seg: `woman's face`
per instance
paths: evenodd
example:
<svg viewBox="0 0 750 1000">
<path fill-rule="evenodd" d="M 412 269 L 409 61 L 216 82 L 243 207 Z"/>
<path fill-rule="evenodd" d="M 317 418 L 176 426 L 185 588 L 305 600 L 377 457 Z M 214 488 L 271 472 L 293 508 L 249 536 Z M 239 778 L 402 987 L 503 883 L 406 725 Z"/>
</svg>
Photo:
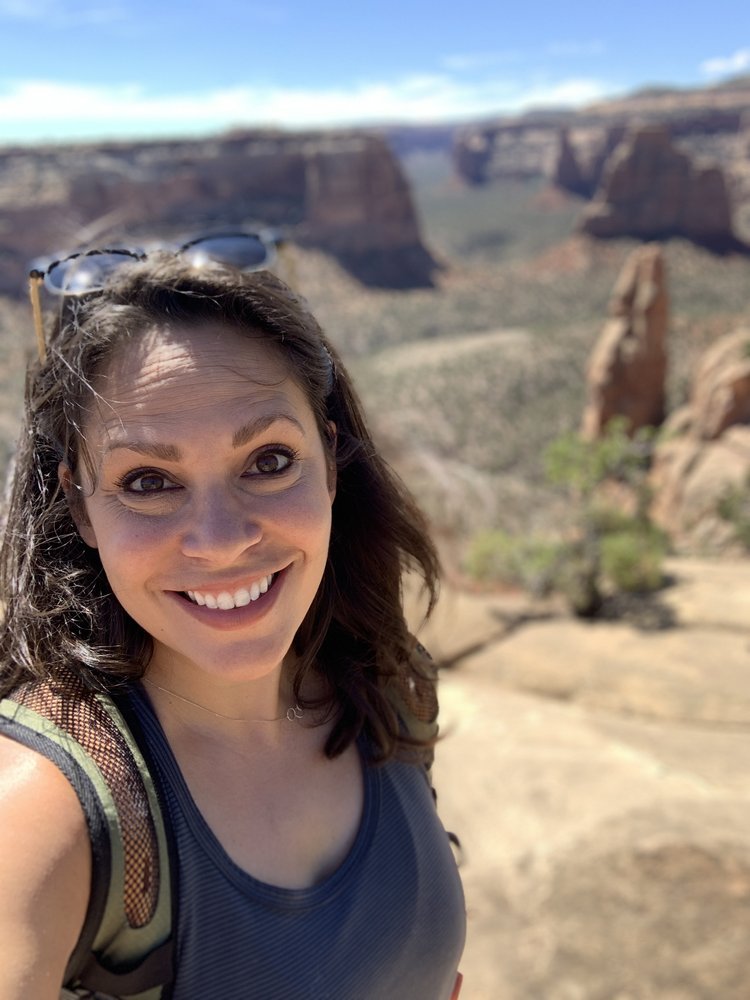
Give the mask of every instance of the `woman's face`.
<svg viewBox="0 0 750 1000">
<path fill-rule="evenodd" d="M 92 404 L 84 424 L 85 443 L 94 476 L 82 465 L 79 475 L 85 509 L 76 515 L 83 541 L 97 548 L 112 590 L 123 607 L 154 639 L 153 671 L 195 670 L 233 681 L 256 679 L 279 667 L 321 583 L 330 538 L 333 475 L 312 410 L 302 389 L 289 377 L 278 354 L 266 342 L 241 335 L 231 327 L 203 326 L 198 328 L 153 330 L 115 357 L 108 373 L 96 383 L 101 397 Z"/>
</svg>

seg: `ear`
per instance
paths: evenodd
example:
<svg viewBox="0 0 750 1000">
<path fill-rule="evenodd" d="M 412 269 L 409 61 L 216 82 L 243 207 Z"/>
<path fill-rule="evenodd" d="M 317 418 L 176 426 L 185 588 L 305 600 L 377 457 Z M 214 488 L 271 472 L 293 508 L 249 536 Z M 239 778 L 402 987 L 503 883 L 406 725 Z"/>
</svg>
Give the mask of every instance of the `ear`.
<svg viewBox="0 0 750 1000">
<path fill-rule="evenodd" d="M 72 519 L 80 536 L 86 545 L 93 548 L 98 547 L 95 533 L 90 523 L 87 513 L 84 499 L 79 486 L 75 481 L 72 471 L 66 463 L 60 462 L 58 466 L 58 477 L 60 485 L 66 498 Z"/>
<path fill-rule="evenodd" d="M 332 421 L 327 421 L 325 435 L 326 436 L 327 452 L 326 456 L 328 476 L 328 490 L 331 502 L 335 499 L 337 478 L 336 454 L 337 446 L 337 429 L 336 424 Z"/>
</svg>

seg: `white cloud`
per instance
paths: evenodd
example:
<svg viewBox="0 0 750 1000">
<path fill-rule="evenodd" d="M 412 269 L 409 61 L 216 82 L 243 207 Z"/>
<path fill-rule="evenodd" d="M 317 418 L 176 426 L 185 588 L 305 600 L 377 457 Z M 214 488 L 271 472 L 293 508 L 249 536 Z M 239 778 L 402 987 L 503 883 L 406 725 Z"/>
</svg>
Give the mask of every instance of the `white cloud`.
<svg viewBox="0 0 750 1000">
<path fill-rule="evenodd" d="M 599 56 L 605 53 L 605 44 L 600 40 L 578 41 L 559 40 L 550 42 L 538 50 L 507 50 L 485 51 L 452 54 L 442 58 L 441 63 L 444 69 L 454 72 L 462 72 L 482 70 L 506 64 L 531 63 L 545 62 L 548 58 L 585 58 Z"/>
<path fill-rule="evenodd" d="M 522 110 L 534 106 L 575 105 L 595 101 L 611 91 L 598 81 L 582 78 L 520 87 L 515 80 L 494 79 L 477 82 L 459 81 L 446 74 L 414 75 L 391 82 L 367 82 L 352 86 L 319 90 L 246 85 L 197 93 L 151 94 L 138 84 L 95 86 L 40 80 L 20 81 L 0 91 L 0 142 L 92 136 L 107 137 L 208 132 L 234 126 L 278 125 L 290 127 L 310 127 L 392 122 L 420 122 L 457 120 Z"/>
<path fill-rule="evenodd" d="M 516 109 L 527 109 L 533 107 L 555 107 L 559 106 L 570 107 L 580 106 L 600 100 L 613 92 L 614 88 L 604 87 L 600 81 L 584 78 L 572 78 L 555 83 L 540 83 L 524 91 L 516 105 Z"/>
<path fill-rule="evenodd" d="M 442 58 L 441 63 L 444 69 L 456 72 L 475 71 L 502 64 L 519 62 L 524 58 L 524 54 L 519 51 L 508 50 L 507 51 L 463 53 L 452 54 Z"/>
<path fill-rule="evenodd" d="M 729 56 L 712 58 L 704 61 L 699 68 L 704 75 L 714 77 L 727 76 L 742 73 L 750 69 L 750 48 L 745 48 L 736 51 Z"/>
</svg>

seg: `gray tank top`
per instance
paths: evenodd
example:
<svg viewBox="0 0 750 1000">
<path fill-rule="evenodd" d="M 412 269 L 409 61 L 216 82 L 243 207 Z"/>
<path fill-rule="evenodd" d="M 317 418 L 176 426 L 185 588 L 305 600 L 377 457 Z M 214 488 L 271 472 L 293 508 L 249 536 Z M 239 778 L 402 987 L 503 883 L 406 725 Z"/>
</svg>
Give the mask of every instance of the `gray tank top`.
<svg viewBox="0 0 750 1000">
<path fill-rule="evenodd" d="M 364 810 L 356 839 L 345 861 L 327 880 L 309 889 L 291 890 L 263 883 L 236 866 L 216 839 L 194 803 L 156 717 L 143 695 L 131 699 L 152 758 L 172 830 L 177 854 L 177 971 L 172 1000 L 449 1000 L 465 939 L 465 910 L 462 888 L 447 835 L 438 819 L 423 768 L 396 761 L 381 767 L 365 766 Z"/>
</svg>

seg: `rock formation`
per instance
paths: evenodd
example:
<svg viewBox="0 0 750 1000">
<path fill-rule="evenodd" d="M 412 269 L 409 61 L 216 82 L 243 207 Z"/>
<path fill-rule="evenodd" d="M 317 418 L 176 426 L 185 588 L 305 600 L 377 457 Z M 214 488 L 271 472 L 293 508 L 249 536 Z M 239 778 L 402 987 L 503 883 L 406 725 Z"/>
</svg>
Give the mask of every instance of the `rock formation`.
<svg viewBox="0 0 750 1000">
<path fill-rule="evenodd" d="M 718 251 L 741 249 L 742 245 L 733 232 L 729 198 L 722 171 L 716 166 L 700 166 L 675 147 L 667 130 L 659 125 L 634 130 L 618 147 L 607 162 L 599 191 L 584 213 L 579 229 L 596 237 L 634 236 L 643 240 L 681 236 Z"/>
<path fill-rule="evenodd" d="M 653 497 L 651 514 L 678 544 L 710 549 L 722 548 L 731 541 L 733 529 L 718 513 L 719 502 L 729 489 L 745 486 L 750 476 L 750 328 L 742 328 L 720 339 L 705 352 L 696 368 L 687 404 L 665 418 L 665 384 L 667 365 L 668 295 L 662 251 L 658 245 L 645 245 L 634 250 L 628 257 L 613 290 L 608 316 L 587 368 L 588 399 L 582 419 L 581 434 L 590 441 L 599 437 L 612 417 L 626 417 L 632 431 L 644 426 L 663 426 L 653 457 L 650 482 Z"/>
<path fill-rule="evenodd" d="M 347 268 L 365 283 L 380 284 L 390 287 L 407 287 L 427 281 L 435 263 L 420 241 L 417 222 L 408 185 L 396 159 L 382 146 L 354 140 L 348 147 L 341 148 L 341 144 L 322 145 L 310 151 L 305 162 L 305 219 L 298 229 L 301 242 L 321 247 L 338 257 Z"/>
<path fill-rule="evenodd" d="M 741 329 L 720 339 L 706 351 L 697 367 L 689 410 L 690 414 L 689 433 L 697 439 L 705 441 L 716 440 L 730 426 L 740 424 L 750 425 L 750 331 Z"/>
<path fill-rule="evenodd" d="M 711 547 L 724 545 L 731 537 L 731 528 L 718 516 L 717 505 L 728 489 L 744 486 L 750 471 L 750 329 L 740 329 L 722 338 L 709 348 L 697 367 L 688 404 L 670 416 L 664 426 L 665 434 L 655 453 L 651 482 L 654 493 L 653 512 L 655 519 L 678 540 Z"/>
<path fill-rule="evenodd" d="M 612 418 L 621 416 L 627 418 L 632 432 L 644 426 L 657 426 L 662 422 L 664 415 L 667 360 L 666 343 L 669 309 L 663 256 L 659 245 L 648 245 L 635 249 L 628 258 L 615 285 L 609 309 L 609 316 L 591 356 L 587 372 L 588 400 L 583 416 L 582 434 L 590 440 L 598 437 Z"/>
<path fill-rule="evenodd" d="M 570 141 L 568 129 L 562 128 L 559 135 L 559 144 L 553 169 L 552 180 L 555 185 L 573 193 L 587 196 L 589 192 L 589 186 L 577 159 L 575 151 Z"/>
<path fill-rule="evenodd" d="M 476 129 L 472 129 L 465 132 L 460 132 L 455 138 L 452 151 L 454 166 L 459 177 L 470 185 L 476 185 L 485 182 L 488 178 L 488 170 L 493 144 L 493 136 Z"/>
<path fill-rule="evenodd" d="M 554 172 L 561 128 L 566 129 L 581 170 L 590 181 L 600 172 L 603 150 L 605 157 L 611 150 L 610 135 L 638 126 L 657 124 L 665 127 L 683 151 L 718 161 L 733 186 L 735 163 L 743 158 L 742 135 L 750 108 L 750 80 L 736 80 L 733 85 L 686 90 L 657 89 L 638 92 L 620 99 L 606 101 L 575 111 L 532 111 L 520 116 L 465 126 L 456 132 L 454 140 L 454 163 L 458 176 L 470 183 L 481 183 L 504 177 L 533 176 L 550 178 Z M 480 159 L 474 155 L 480 148 Z"/>
<path fill-rule="evenodd" d="M 554 126 L 549 122 L 525 121 L 509 122 L 497 127 L 467 128 L 458 131 L 454 140 L 453 161 L 457 175 L 469 184 L 480 184 L 500 177 L 522 179 L 538 177 L 550 177 L 553 171 L 560 127 L 566 123 L 554 118 Z"/>
<path fill-rule="evenodd" d="M 435 264 L 421 241 L 416 215 L 404 175 L 385 141 L 378 136 L 355 133 L 290 134 L 255 132 L 204 140 L 50 147 L 0 150 L 0 293 L 17 294 L 22 289 L 26 262 L 32 257 L 104 238 L 171 239 L 203 230 L 261 224 L 285 228 L 293 239 L 330 252 L 368 284 L 405 287 L 429 284 Z"/>
</svg>

